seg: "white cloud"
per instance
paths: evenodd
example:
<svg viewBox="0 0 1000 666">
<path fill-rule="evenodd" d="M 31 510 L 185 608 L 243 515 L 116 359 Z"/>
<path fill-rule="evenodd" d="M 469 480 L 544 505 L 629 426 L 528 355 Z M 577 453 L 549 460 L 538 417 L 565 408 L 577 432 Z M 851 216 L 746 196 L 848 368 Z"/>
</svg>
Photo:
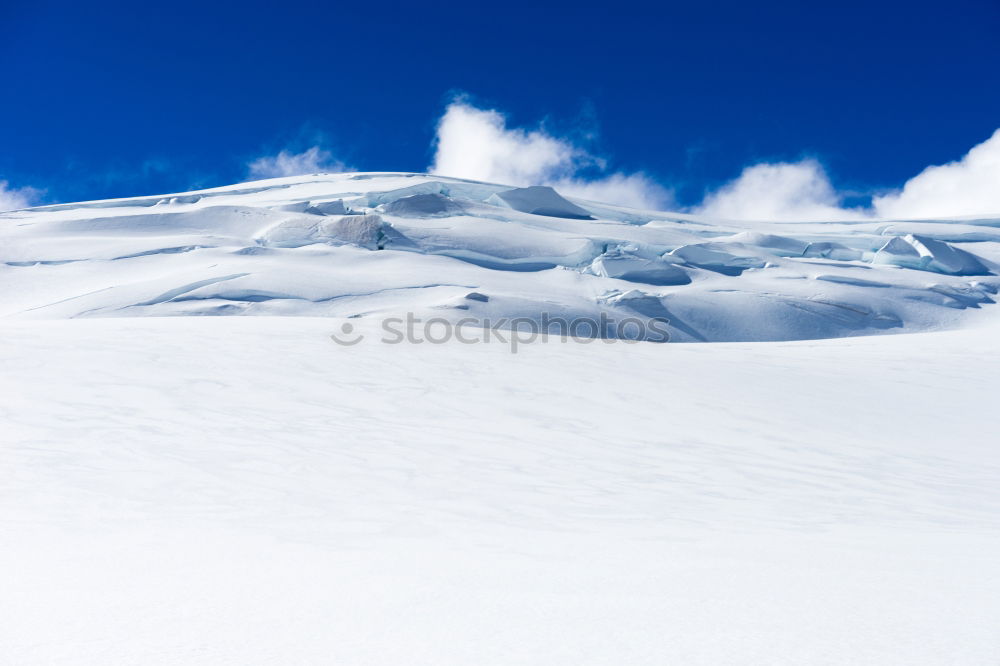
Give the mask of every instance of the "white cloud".
<svg viewBox="0 0 1000 666">
<path fill-rule="evenodd" d="M 247 165 L 249 175 L 254 178 L 271 178 L 323 172 L 340 172 L 349 170 L 344 163 L 334 159 L 330 152 L 316 145 L 300 153 L 292 153 L 284 149 L 274 156 L 264 156 L 256 159 Z"/>
<path fill-rule="evenodd" d="M 505 117 L 496 110 L 479 109 L 459 100 L 449 105 L 438 124 L 435 155 L 429 173 L 516 186 L 551 185 L 567 195 L 644 208 L 661 208 L 671 201 L 670 193 L 641 173 L 630 174 L 616 173 L 596 179 L 582 178 L 580 171 L 589 167 L 603 168 L 603 162 L 569 140 L 552 136 L 542 129 L 528 130 L 507 127 Z"/>
<path fill-rule="evenodd" d="M 913 178 L 906 182 L 901 191 L 873 199 L 873 207 L 880 217 L 897 219 L 1000 214 L 1000 128 L 990 138 L 972 148 L 961 160 L 940 166 L 930 166 Z"/>
<path fill-rule="evenodd" d="M 460 102 L 455 102 L 448 106 L 438 125 L 436 142 L 437 150 L 430 171 L 437 174 L 512 185 L 534 185 L 571 174 L 588 159 L 586 153 L 565 141 L 554 138 L 539 130 L 529 132 L 519 129 L 507 129 L 504 116 L 494 110 L 481 110 Z"/>
<path fill-rule="evenodd" d="M 886 195 L 873 197 L 871 208 L 842 208 L 842 195 L 835 190 L 821 165 L 813 160 L 790 163 L 763 163 L 746 167 L 738 178 L 707 196 L 701 205 L 694 208 L 693 212 L 716 218 L 767 221 L 854 219 L 872 218 L 891 219 L 910 219 L 1000 214 L 1000 129 L 988 139 L 975 146 L 960 160 L 939 166 L 930 166 L 904 184 L 901 190 Z"/>
<path fill-rule="evenodd" d="M 746 167 L 738 178 L 707 196 L 694 212 L 711 217 L 736 220 L 775 221 L 807 221 L 863 218 L 867 215 L 859 209 L 845 209 L 840 206 L 841 198 L 836 192 L 822 166 L 814 160 L 804 160 L 796 163 L 763 163 Z"/>
<path fill-rule="evenodd" d="M 0 212 L 14 210 L 28 207 L 36 203 L 42 192 L 32 187 L 10 188 L 7 180 L 0 180 Z"/>
</svg>

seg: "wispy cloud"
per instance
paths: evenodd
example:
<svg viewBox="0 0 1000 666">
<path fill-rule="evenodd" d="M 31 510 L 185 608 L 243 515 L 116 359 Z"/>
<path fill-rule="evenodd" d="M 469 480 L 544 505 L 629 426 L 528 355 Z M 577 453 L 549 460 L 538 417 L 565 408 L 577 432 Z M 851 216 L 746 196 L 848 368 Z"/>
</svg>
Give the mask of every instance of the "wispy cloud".
<svg viewBox="0 0 1000 666">
<path fill-rule="evenodd" d="M 617 203 L 642 209 L 661 210 L 672 207 L 674 202 L 672 193 L 642 172 L 627 174 L 616 172 L 604 177 L 592 180 L 571 177 L 559 179 L 550 184 L 564 194 L 598 202 Z"/>
<path fill-rule="evenodd" d="M 259 157 L 247 164 L 248 175 L 253 178 L 271 178 L 323 172 L 341 172 L 350 170 L 342 161 L 335 159 L 329 151 L 315 145 L 302 152 L 296 153 L 286 150 L 282 150 L 276 155 Z"/>
<path fill-rule="evenodd" d="M 835 190 L 822 166 L 816 160 L 804 160 L 796 163 L 762 163 L 746 167 L 738 178 L 706 196 L 701 205 L 694 207 L 693 212 L 710 217 L 735 220 L 774 221 L 803 221 L 865 218 L 867 214 L 861 209 L 846 209 L 841 206 L 842 198 Z"/>
<path fill-rule="evenodd" d="M 11 188 L 7 180 L 0 180 L 0 211 L 9 211 L 29 207 L 37 203 L 42 195 L 42 191 L 35 188 L 29 187 Z"/>
<path fill-rule="evenodd" d="M 670 192 L 642 173 L 625 174 L 618 172 L 587 179 L 582 173 L 586 169 L 604 172 L 604 161 L 569 139 L 555 136 L 542 129 L 507 128 L 507 118 L 498 110 L 478 108 L 462 100 L 456 100 L 449 105 L 438 123 L 434 159 L 429 171 L 435 174 L 520 186 L 544 184 L 556 187 L 565 194 L 643 208 L 661 208 L 673 201 Z"/>
</svg>

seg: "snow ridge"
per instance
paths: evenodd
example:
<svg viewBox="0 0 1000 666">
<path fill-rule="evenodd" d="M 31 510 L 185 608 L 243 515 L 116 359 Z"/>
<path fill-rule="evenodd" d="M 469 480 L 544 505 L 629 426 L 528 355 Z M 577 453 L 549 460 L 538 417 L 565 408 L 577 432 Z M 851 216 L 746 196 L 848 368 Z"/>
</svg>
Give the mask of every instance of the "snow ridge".
<svg viewBox="0 0 1000 666">
<path fill-rule="evenodd" d="M 8 287 L 0 297 L 0 317 L 47 318 L 195 315 L 284 315 L 341 317 L 380 317 L 405 311 L 446 318 L 526 318 L 538 322 L 545 313 L 567 317 L 666 318 L 674 341 L 754 341 L 812 339 L 955 327 L 994 298 L 1000 286 L 1000 219 L 893 222 L 736 223 L 654 211 L 644 211 L 567 198 L 548 187 L 521 188 L 420 174 L 354 173 L 281 178 L 195 192 L 33 208 L 0 215 L 0 274 Z M 471 289 L 487 298 L 471 302 L 463 298 Z"/>
</svg>

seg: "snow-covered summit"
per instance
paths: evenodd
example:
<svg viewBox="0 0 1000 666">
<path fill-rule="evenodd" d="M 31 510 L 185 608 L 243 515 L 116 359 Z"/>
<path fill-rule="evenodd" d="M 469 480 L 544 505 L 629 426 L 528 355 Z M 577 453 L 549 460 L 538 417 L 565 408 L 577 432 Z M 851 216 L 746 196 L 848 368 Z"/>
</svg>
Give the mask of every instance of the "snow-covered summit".
<svg viewBox="0 0 1000 666">
<path fill-rule="evenodd" d="M 20 318 L 116 317 L 179 315 L 284 315 L 374 317 L 406 311 L 448 318 L 540 318 L 544 313 L 565 317 L 666 318 L 674 341 L 742 341 L 806 339 L 954 327 L 993 300 L 1000 286 L 1000 219 L 890 222 L 723 223 L 682 214 L 635 210 L 565 197 L 548 187 L 521 188 L 420 174 L 352 173 L 298 176 L 170 195 L 55 205 L 0 214 L 0 274 L 7 287 L 0 296 L 0 316 Z"/>
</svg>

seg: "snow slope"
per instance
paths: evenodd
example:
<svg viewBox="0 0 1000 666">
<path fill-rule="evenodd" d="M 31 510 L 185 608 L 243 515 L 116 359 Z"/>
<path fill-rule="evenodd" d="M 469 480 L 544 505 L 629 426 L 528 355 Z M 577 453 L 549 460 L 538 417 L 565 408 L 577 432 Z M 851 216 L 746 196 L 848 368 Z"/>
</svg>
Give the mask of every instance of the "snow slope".
<svg viewBox="0 0 1000 666">
<path fill-rule="evenodd" d="M 51 206 L 0 215 L 0 278 L 7 287 L 0 296 L 0 317 L 47 318 L 196 314 L 245 314 L 370 317 L 402 312 L 452 318 L 525 318 L 538 323 L 542 316 L 668 319 L 673 341 L 752 341 L 809 339 L 957 327 L 992 301 L 1000 285 L 1000 219 L 906 222 L 738 224 L 568 200 L 549 188 L 522 189 L 415 174 L 316 174 L 175 195 Z M 488 298 L 470 301 L 466 296 L 473 291 Z"/>
<path fill-rule="evenodd" d="M 315 318 L 158 318 L 6 323 L 0 353 L 4 446 L 2 459 L 0 634 L 2 661 L 13 664 L 706 664 L 991 664 L 1000 653 L 1000 482 L 997 329 L 792 343 L 694 345 L 535 343 L 512 355 L 504 345 L 335 345 L 327 338 L 335 323 Z"/>
<path fill-rule="evenodd" d="M 0 571 L 0 664 L 282 664 L 447 665 L 992 664 L 1000 657 L 1000 428 L 996 293 L 1000 220 L 739 225 L 564 199 L 556 193 L 405 174 L 321 174 L 162 197 L 52 206 L 0 215 Z M 624 315 L 669 318 L 672 339 L 714 344 L 661 344 L 545 337 L 512 351 L 507 343 L 380 344 L 380 318 L 404 312 L 448 318 Z M 335 344 L 349 323 L 358 345 Z"/>
</svg>

